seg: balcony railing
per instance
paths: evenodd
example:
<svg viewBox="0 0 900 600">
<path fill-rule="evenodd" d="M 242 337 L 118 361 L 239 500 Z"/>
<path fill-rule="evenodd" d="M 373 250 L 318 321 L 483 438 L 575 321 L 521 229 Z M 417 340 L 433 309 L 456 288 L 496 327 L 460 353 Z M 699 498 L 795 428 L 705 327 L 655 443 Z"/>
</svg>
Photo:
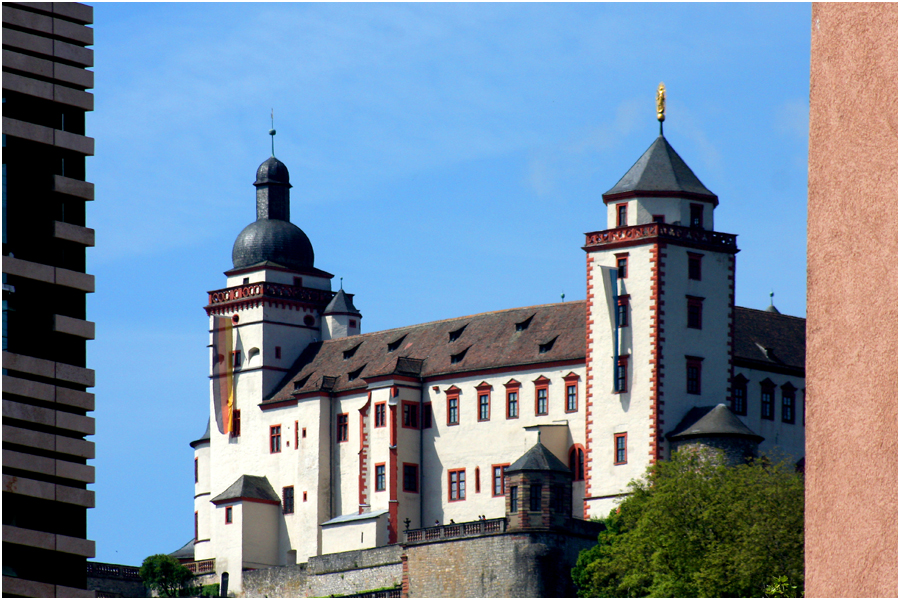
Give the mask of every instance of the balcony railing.
<svg viewBox="0 0 900 600">
<path fill-rule="evenodd" d="M 208 292 L 209 298 L 209 304 L 208 309 L 229 303 L 256 300 L 264 298 L 278 299 L 317 304 L 327 304 L 336 293 L 329 290 L 323 290 L 291 285 L 266 282 L 257 282 Z"/>
<path fill-rule="evenodd" d="M 455 539 L 485 535 L 505 533 L 507 525 L 507 518 L 499 518 L 460 523 L 456 523 L 406 531 L 406 544 L 413 544 L 426 543 L 434 541 Z"/>
<path fill-rule="evenodd" d="M 215 559 L 207 559 L 209 560 L 204 560 L 185 563 L 184 566 L 188 568 L 194 575 L 201 575 L 215 572 Z"/>
<path fill-rule="evenodd" d="M 397 586 L 397 587 L 389 589 L 373 591 L 363 592 L 355 594 L 351 594 L 341 597 L 352 598 L 398 598 L 402 597 L 402 586 Z"/>
<path fill-rule="evenodd" d="M 673 241 L 686 241 L 713 247 L 728 251 L 737 251 L 736 235 L 717 232 L 708 230 L 661 223 L 648 223 L 640 225 L 611 229 L 597 232 L 587 233 L 585 247 L 600 247 L 611 244 L 657 237 Z"/>
<path fill-rule="evenodd" d="M 93 562 L 87 562 L 86 571 L 88 577 L 103 578 L 127 579 L 134 580 L 141 580 L 141 578 L 138 567 L 122 565 Z"/>
</svg>

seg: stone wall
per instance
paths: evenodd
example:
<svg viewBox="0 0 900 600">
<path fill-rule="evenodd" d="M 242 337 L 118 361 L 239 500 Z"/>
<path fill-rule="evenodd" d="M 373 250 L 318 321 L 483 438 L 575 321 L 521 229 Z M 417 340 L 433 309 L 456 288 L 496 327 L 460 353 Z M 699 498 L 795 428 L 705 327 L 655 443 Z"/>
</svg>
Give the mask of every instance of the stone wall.
<svg viewBox="0 0 900 600">
<path fill-rule="evenodd" d="M 291 566 L 248 571 L 243 574 L 243 597 L 323 597 L 333 595 L 347 595 L 380 588 L 399 586 L 402 578 L 401 557 L 402 548 L 397 545 L 325 555 L 310 558 L 308 563 Z"/>
<path fill-rule="evenodd" d="M 510 533 L 411 546 L 407 548 L 407 587 L 409 597 L 574 597 L 576 591 L 569 573 L 576 563 L 579 551 L 596 545 L 596 537 L 582 537 L 544 532 Z"/>
</svg>

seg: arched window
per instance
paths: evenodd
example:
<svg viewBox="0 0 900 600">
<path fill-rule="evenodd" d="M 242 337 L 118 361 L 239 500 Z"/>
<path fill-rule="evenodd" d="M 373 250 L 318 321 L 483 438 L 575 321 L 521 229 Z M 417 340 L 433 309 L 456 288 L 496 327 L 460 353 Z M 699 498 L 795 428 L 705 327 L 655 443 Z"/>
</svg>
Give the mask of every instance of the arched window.
<svg viewBox="0 0 900 600">
<path fill-rule="evenodd" d="M 569 458 L 569 467 L 573 475 L 573 480 L 578 481 L 584 480 L 584 450 L 582 446 L 577 444 L 570 449 Z"/>
</svg>

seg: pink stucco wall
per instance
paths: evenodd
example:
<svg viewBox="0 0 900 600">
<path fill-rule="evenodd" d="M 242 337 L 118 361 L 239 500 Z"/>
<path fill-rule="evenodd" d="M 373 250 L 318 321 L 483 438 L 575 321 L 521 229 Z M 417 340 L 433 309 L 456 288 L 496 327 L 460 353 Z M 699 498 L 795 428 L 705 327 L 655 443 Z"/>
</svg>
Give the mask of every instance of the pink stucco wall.
<svg viewBox="0 0 900 600">
<path fill-rule="evenodd" d="M 897 465 L 898 278 L 897 105 L 897 4 L 814 4 L 812 9 L 808 226 L 807 404 L 806 587 L 807 597 L 896 597 L 898 593 Z"/>
</svg>

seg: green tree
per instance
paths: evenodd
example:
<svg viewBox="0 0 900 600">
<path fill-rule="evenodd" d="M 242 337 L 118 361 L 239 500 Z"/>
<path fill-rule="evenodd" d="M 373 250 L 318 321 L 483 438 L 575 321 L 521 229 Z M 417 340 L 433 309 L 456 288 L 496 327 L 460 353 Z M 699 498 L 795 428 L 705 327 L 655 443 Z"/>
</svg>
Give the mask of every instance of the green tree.
<svg viewBox="0 0 900 600">
<path fill-rule="evenodd" d="M 194 575 L 189 569 L 167 554 L 157 554 L 148 557 L 144 560 L 140 570 L 140 575 L 146 586 L 157 593 L 161 597 L 185 597 L 194 595 L 200 591 L 191 585 Z"/>
<path fill-rule="evenodd" d="M 712 453 L 677 452 L 673 458 L 650 467 L 646 478 L 629 484 L 631 493 L 604 522 L 607 528 L 599 537 L 597 546 L 582 552 L 572 573 L 581 597 L 763 597 L 775 577 L 802 595 L 803 581 L 803 478 L 787 465 L 757 461 L 751 464 L 728 467 Z"/>
</svg>

